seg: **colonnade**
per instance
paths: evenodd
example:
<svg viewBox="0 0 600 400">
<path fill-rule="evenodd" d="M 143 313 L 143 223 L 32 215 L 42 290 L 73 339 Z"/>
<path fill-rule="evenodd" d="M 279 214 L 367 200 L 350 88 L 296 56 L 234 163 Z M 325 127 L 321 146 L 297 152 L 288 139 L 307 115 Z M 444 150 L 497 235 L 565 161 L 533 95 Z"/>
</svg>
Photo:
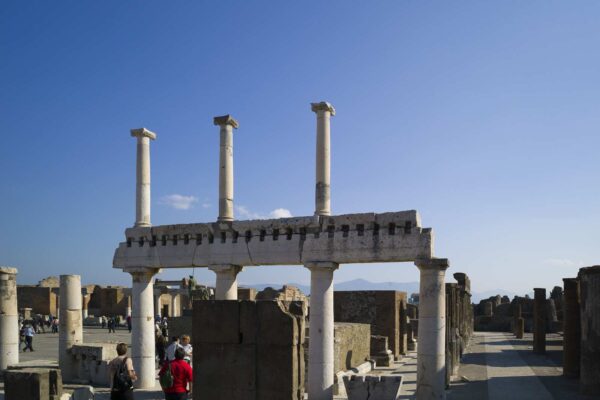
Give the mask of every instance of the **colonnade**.
<svg viewBox="0 0 600 400">
<path fill-rule="evenodd" d="M 417 399 L 445 399 L 445 293 L 444 276 L 449 262 L 445 259 L 428 259 L 415 261 L 421 275 Z M 311 274 L 311 296 L 309 360 L 307 392 L 310 400 L 329 400 L 333 399 L 334 353 L 333 275 L 339 264 L 326 260 L 305 263 Z M 126 268 L 125 272 L 131 273 L 133 282 L 132 288 L 133 306 L 132 321 L 135 340 L 132 345 L 132 359 L 139 378 L 135 385 L 140 388 L 154 387 L 154 310 L 160 311 L 160 296 L 154 297 L 152 277 L 161 270 L 154 268 Z M 315 218 L 331 216 L 330 181 L 330 117 L 336 114 L 334 107 L 328 102 L 311 103 L 311 110 L 316 113 L 317 147 L 315 201 Z M 234 220 L 233 186 L 233 130 L 239 127 L 238 122 L 230 115 L 213 118 L 220 131 L 219 184 L 219 223 L 225 224 Z M 138 138 L 137 157 L 136 226 L 150 226 L 150 169 L 149 140 L 154 140 L 157 136 L 144 128 L 131 130 L 131 135 Z M 207 265 L 216 275 L 215 299 L 220 300 L 237 300 L 237 276 L 243 269 L 242 265 Z"/>
</svg>

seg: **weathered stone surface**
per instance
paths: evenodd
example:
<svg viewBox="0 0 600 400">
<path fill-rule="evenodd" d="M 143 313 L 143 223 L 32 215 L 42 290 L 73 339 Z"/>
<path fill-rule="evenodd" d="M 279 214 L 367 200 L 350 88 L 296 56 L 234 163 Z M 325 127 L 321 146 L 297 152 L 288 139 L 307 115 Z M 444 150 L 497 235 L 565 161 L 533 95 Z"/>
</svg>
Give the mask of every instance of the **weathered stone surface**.
<svg viewBox="0 0 600 400">
<path fill-rule="evenodd" d="M 579 281 L 575 278 L 563 278 L 564 286 L 564 317 L 563 340 L 563 375 L 567 377 L 577 378 L 580 374 L 581 331 Z"/>
<path fill-rule="evenodd" d="M 386 336 L 372 335 L 370 345 L 371 343 L 370 353 L 371 351 L 371 359 L 375 361 L 377 366 L 390 366 L 393 362 L 394 358 L 391 350 L 389 350 L 388 341 L 388 337 Z M 410 333 L 410 327 L 409 330 Z"/>
<path fill-rule="evenodd" d="M 192 336 L 193 327 L 192 316 L 182 316 L 180 317 L 171 318 L 168 320 L 169 336 L 177 336 L 179 337 L 185 334 L 189 335 L 193 345 L 193 334 Z"/>
<path fill-rule="evenodd" d="M 334 325 L 334 372 L 345 371 L 357 366 L 363 363 L 370 358 L 371 348 L 371 326 L 368 324 L 350 323 L 336 322 Z"/>
<path fill-rule="evenodd" d="M 88 343 L 86 344 L 73 345 L 69 351 L 74 373 L 72 380 L 79 382 L 83 382 L 95 385 L 101 385 L 105 386 L 109 385 L 108 368 L 108 363 L 117 356 L 115 343 Z"/>
<path fill-rule="evenodd" d="M 600 265 L 580 269 L 578 275 L 580 286 L 581 331 L 581 353 L 580 376 L 580 388 L 582 393 L 593 395 L 600 395 Z"/>
<path fill-rule="evenodd" d="M 353 375 L 344 377 L 344 382 L 349 400 L 394 400 L 399 399 L 403 377 L 401 376 L 373 376 Z"/>
<path fill-rule="evenodd" d="M 302 400 L 304 393 L 304 321 L 305 317 L 302 313 L 303 306 L 284 302 L 256 301 L 200 301 L 194 301 L 194 379 L 194 400 L 241 399 L 264 400 Z"/>
<path fill-rule="evenodd" d="M 535 288 L 534 291 L 535 295 L 534 302 L 534 327 L 533 352 L 539 354 L 544 354 L 546 350 L 546 305 L 546 289 L 542 288 Z"/>
<path fill-rule="evenodd" d="M 5 400 L 49 400 L 60 399 L 63 390 L 60 370 L 50 369 L 27 368 L 18 370 L 5 370 L 4 377 Z"/>
<path fill-rule="evenodd" d="M 335 291 L 334 296 L 334 317 L 336 322 L 353 322 L 371 324 L 371 334 L 386 336 L 391 350 L 397 359 L 407 351 L 406 338 L 405 324 L 401 324 L 401 317 L 406 315 L 406 293 L 395 291 Z"/>
</svg>

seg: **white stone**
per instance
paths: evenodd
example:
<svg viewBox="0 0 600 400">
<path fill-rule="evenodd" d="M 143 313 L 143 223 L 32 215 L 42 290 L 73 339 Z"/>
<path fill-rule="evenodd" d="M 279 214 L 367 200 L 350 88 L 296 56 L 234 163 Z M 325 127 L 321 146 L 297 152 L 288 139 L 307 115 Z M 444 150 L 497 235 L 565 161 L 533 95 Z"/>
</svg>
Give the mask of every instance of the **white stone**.
<svg viewBox="0 0 600 400">
<path fill-rule="evenodd" d="M 8 365 L 17 364 L 19 361 L 19 332 L 16 275 L 19 271 L 15 268 L 7 267 L 0 267 L 0 371 L 7 369 Z"/>
<path fill-rule="evenodd" d="M 229 115 L 214 118 L 214 124 L 220 126 L 220 146 L 219 169 L 219 221 L 232 221 L 234 218 L 233 199 L 234 193 L 233 156 L 233 128 L 237 129 L 239 125 L 237 121 Z"/>
<path fill-rule="evenodd" d="M 79 344 L 83 344 L 83 323 L 82 306 L 81 277 L 78 275 L 60 275 L 60 292 L 59 307 L 60 311 L 59 326 L 59 364 L 63 380 L 67 382 L 73 380 L 76 376 L 77 365 L 70 351 L 73 345 Z"/>
<path fill-rule="evenodd" d="M 327 216 L 331 215 L 330 193 L 330 117 L 335 114 L 335 110 L 331 104 L 326 102 L 311 103 L 311 110 L 316 113 L 317 117 L 316 165 L 316 180 L 315 203 L 315 215 L 320 216 Z"/>
<path fill-rule="evenodd" d="M 136 338 L 132 342 L 131 358 L 135 369 L 137 373 L 138 379 L 134 384 L 136 388 L 146 389 L 147 388 L 153 388 L 155 384 L 155 347 L 154 324 L 154 304 L 153 300 L 154 296 L 153 284 L 152 277 L 161 271 L 159 269 L 145 268 L 130 268 L 123 271 L 132 274 L 132 337 Z"/>
<path fill-rule="evenodd" d="M 150 226 L 151 202 L 151 193 L 150 154 L 150 140 L 156 140 L 156 134 L 144 128 L 131 129 L 131 136 L 137 137 L 137 153 L 136 176 L 136 217 L 135 226 Z"/>
<path fill-rule="evenodd" d="M 333 301 L 333 272 L 338 268 L 338 264 L 327 262 L 309 263 L 305 265 L 311 271 L 311 284 L 309 332 L 308 386 L 307 390 L 309 399 L 314 400 L 331 400 L 333 396 L 334 372 L 334 324 Z"/>
<path fill-rule="evenodd" d="M 444 276 L 449 264 L 447 259 L 430 259 L 426 260 L 419 260 L 415 262 L 420 271 L 419 314 L 419 345 L 417 351 L 417 400 L 432 399 L 445 399 L 445 335 L 446 331 L 445 318 L 445 289 Z"/>
</svg>

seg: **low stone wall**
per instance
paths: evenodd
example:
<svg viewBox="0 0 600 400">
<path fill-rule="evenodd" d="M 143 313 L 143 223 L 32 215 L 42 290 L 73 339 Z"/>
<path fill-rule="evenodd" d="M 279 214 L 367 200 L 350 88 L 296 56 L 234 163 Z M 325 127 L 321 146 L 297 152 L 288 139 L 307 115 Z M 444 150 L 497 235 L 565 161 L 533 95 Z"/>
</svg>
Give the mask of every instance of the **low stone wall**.
<svg viewBox="0 0 600 400">
<path fill-rule="evenodd" d="M 63 389 L 62 379 L 60 370 L 56 369 L 27 368 L 16 370 L 6 370 L 4 373 L 4 382 L 5 400 L 60 400 L 62 395 Z"/>
<path fill-rule="evenodd" d="M 336 322 L 334 325 L 334 372 L 345 371 L 357 366 L 370 359 L 370 350 L 371 326 L 367 324 L 351 323 L 344 323 Z"/>
</svg>

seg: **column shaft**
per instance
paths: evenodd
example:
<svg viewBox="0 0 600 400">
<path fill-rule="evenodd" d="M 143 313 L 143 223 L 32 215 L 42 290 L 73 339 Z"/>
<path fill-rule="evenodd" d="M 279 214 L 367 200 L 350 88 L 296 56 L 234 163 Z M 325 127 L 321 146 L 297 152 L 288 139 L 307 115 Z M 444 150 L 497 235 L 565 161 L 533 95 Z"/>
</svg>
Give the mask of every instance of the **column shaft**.
<svg viewBox="0 0 600 400">
<path fill-rule="evenodd" d="M 534 332 L 533 343 L 533 352 L 539 354 L 544 354 L 546 349 L 546 309 L 545 305 L 546 301 L 546 289 L 542 288 L 534 288 L 534 315 L 533 328 Z"/>
<path fill-rule="evenodd" d="M 588 395 L 592 395 L 596 398 L 600 398 L 600 265 L 580 269 L 578 274 L 580 294 L 581 336 L 580 349 L 580 393 Z"/>
<path fill-rule="evenodd" d="M 8 366 L 19 362 L 19 330 L 18 315 L 17 292 L 16 274 L 18 272 L 16 268 L 0 267 L 0 373 L 5 370 Z"/>
<path fill-rule="evenodd" d="M 220 142 L 219 165 L 219 221 L 233 221 L 234 217 L 234 210 L 233 206 L 234 192 L 233 155 L 233 129 L 239 126 L 236 120 L 229 115 L 214 118 L 214 124 L 220 126 Z"/>
<path fill-rule="evenodd" d="M 316 129 L 317 133 L 316 148 L 316 173 L 315 208 L 315 215 L 324 216 L 331 215 L 330 192 L 330 117 L 335 114 L 335 110 L 331 104 L 325 102 L 311 103 L 311 110 L 317 114 L 317 124 Z"/>
<path fill-rule="evenodd" d="M 564 310 L 563 317 L 564 321 L 563 336 L 563 376 L 575 378 L 580 376 L 580 357 L 581 325 L 580 312 L 579 289 L 579 281 L 575 278 L 563 278 L 564 286 L 564 292 L 563 296 L 564 302 Z"/>
<path fill-rule="evenodd" d="M 136 180 L 136 217 L 135 226 L 151 226 L 150 217 L 151 212 L 150 171 L 150 140 L 154 140 L 157 136 L 153 133 L 143 128 L 131 130 L 131 135 L 137 138 Z"/>
<path fill-rule="evenodd" d="M 419 316 L 419 343 L 417 349 L 417 400 L 432 399 L 445 399 L 445 375 L 446 371 L 445 354 L 445 333 L 446 329 L 445 312 L 445 290 L 444 277 L 449 262 L 445 259 L 429 259 L 415 262 L 420 271 Z"/>
<path fill-rule="evenodd" d="M 310 263 L 305 265 L 311 272 L 311 288 L 309 322 L 309 340 L 308 395 L 310 400 L 331 400 L 333 396 L 334 370 L 334 322 L 333 299 L 333 272 L 338 268 L 338 264 L 332 263 Z"/>
<path fill-rule="evenodd" d="M 73 345 L 83 343 L 82 299 L 81 288 L 81 277 L 78 275 L 60 275 L 60 308 L 59 331 L 59 364 L 63 380 L 68 381 L 77 378 L 77 364 L 70 351 Z"/>
<path fill-rule="evenodd" d="M 136 388 L 153 388 L 155 385 L 155 348 L 154 325 L 153 283 L 152 278 L 159 271 L 155 269 L 145 268 L 132 269 L 123 270 L 132 274 L 132 337 L 136 339 L 132 341 L 132 349 L 131 356 L 133 364 L 138 376 L 138 380 L 134 384 Z"/>
<path fill-rule="evenodd" d="M 238 300 L 238 289 L 237 274 L 242 271 L 242 266 L 228 265 L 224 265 L 220 266 L 211 266 L 210 269 L 216 273 L 215 300 Z"/>
</svg>

